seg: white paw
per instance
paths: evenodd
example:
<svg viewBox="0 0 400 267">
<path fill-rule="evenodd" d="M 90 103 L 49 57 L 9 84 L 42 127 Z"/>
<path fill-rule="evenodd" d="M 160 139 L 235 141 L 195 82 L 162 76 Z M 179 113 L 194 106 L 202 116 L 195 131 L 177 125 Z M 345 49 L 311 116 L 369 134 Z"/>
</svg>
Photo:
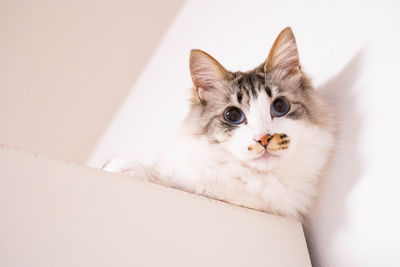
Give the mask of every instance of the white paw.
<svg viewBox="0 0 400 267">
<path fill-rule="evenodd" d="M 131 165 L 131 162 L 128 160 L 122 157 L 116 157 L 107 161 L 102 167 L 103 170 L 109 172 L 125 172 L 130 169 Z"/>
</svg>

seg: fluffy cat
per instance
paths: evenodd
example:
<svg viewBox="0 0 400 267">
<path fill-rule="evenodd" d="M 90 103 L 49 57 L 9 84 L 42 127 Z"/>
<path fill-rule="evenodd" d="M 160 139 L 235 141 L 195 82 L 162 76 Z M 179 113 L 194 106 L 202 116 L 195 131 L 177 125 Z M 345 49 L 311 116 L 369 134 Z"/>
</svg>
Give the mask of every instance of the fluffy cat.
<svg viewBox="0 0 400 267">
<path fill-rule="evenodd" d="M 123 166 L 112 161 L 105 167 L 106 170 L 126 172 L 138 178 L 238 205 L 298 220 L 302 219 L 308 212 L 317 193 L 318 181 L 331 153 L 334 141 L 332 130 L 332 113 L 301 69 L 295 38 L 291 28 L 285 28 L 276 39 L 265 62 L 251 71 L 243 72 L 229 72 L 211 56 L 200 50 L 192 50 L 190 56 L 190 69 L 194 87 L 191 108 L 177 136 L 170 142 L 169 146 L 151 166 L 143 167 L 136 163 L 130 166 Z"/>
</svg>

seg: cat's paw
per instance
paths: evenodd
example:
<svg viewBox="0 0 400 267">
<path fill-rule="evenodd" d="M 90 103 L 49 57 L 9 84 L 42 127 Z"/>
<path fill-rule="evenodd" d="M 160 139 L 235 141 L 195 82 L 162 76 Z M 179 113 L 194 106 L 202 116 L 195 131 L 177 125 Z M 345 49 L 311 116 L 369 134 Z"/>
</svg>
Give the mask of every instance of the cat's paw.
<svg viewBox="0 0 400 267">
<path fill-rule="evenodd" d="M 286 134 L 282 134 L 274 134 L 270 139 L 268 142 L 267 151 L 270 152 L 275 152 L 281 150 L 285 150 L 289 148 L 290 140 L 290 139 Z"/>
<path fill-rule="evenodd" d="M 125 172 L 130 169 L 131 162 L 126 159 L 122 157 L 117 157 L 113 158 L 104 163 L 104 164 L 102 167 L 103 170 L 109 172 L 117 173 L 121 172 Z"/>
</svg>

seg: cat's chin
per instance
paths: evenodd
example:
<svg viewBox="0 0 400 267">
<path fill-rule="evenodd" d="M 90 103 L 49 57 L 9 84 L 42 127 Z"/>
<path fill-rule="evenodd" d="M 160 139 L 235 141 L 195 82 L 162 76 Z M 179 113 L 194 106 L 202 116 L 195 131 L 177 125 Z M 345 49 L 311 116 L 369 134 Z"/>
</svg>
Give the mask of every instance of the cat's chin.
<svg viewBox="0 0 400 267">
<path fill-rule="evenodd" d="M 279 157 L 275 155 L 273 155 L 267 152 L 264 152 L 264 153 L 257 157 L 248 161 L 248 164 L 252 167 L 262 171 L 268 171 L 272 169 L 276 160 L 278 160 Z"/>
</svg>

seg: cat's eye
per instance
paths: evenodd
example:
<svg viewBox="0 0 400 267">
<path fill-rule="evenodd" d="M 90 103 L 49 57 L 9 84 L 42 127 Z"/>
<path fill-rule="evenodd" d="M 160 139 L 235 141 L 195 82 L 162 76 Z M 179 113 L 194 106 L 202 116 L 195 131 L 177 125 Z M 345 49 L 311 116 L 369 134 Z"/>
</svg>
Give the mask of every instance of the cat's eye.
<svg viewBox="0 0 400 267">
<path fill-rule="evenodd" d="M 285 115 L 289 112 L 290 108 L 290 103 L 286 98 L 282 97 L 277 97 L 272 103 L 270 109 L 270 111 L 273 117 L 281 117 Z"/>
<path fill-rule="evenodd" d="M 236 125 L 240 124 L 244 122 L 245 117 L 242 110 L 236 107 L 228 107 L 224 112 L 223 117 L 224 115 L 225 122 L 226 120 L 229 124 Z"/>
</svg>

